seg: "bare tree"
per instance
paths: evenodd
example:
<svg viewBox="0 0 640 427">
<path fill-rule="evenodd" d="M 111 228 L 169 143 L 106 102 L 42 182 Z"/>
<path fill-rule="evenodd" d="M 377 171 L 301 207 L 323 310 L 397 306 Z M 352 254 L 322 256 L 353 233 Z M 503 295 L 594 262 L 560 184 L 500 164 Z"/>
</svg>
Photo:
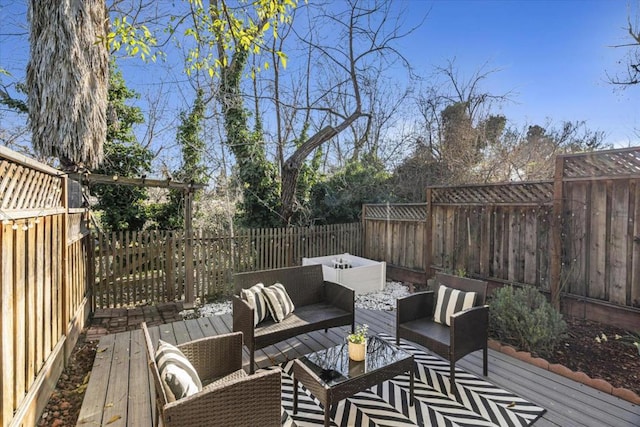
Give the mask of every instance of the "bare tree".
<svg viewBox="0 0 640 427">
<path fill-rule="evenodd" d="M 624 87 L 640 84 L 640 10 L 637 15 L 634 23 L 629 14 L 626 29 L 629 40 L 627 43 L 612 46 L 626 51 L 622 59 L 617 63 L 623 66 L 623 71 L 613 75 L 607 74 L 608 79 L 611 84 Z M 640 9 L 640 1 L 638 1 L 638 6 Z"/>
<path fill-rule="evenodd" d="M 443 163 L 448 171 L 445 179 L 450 183 L 459 183 L 483 180 L 484 174 L 480 167 L 487 146 L 497 138 L 504 128 L 506 121 L 504 117 L 490 114 L 495 107 L 510 100 L 511 92 L 495 94 L 483 90 L 482 84 L 500 70 L 488 68 L 488 63 L 483 64 L 467 78 L 462 77 L 453 59 L 448 61 L 445 66 L 436 67 L 432 79 L 432 84 L 416 96 L 416 104 L 422 120 L 421 129 L 416 140 L 430 149 L 431 155 L 425 156 L 422 147 L 416 147 L 416 153 L 421 153 L 419 158 L 435 159 Z"/>
<path fill-rule="evenodd" d="M 564 122 L 558 127 L 549 121 L 544 127 L 539 125 L 526 125 L 520 129 L 511 128 L 506 130 L 503 136 L 486 154 L 484 161 L 487 181 L 520 181 L 549 179 L 553 177 L 555 165 L 554 159 L 559 154 L 598 150 L 606 147 L 603 143 L 605 133 L 589 129 L 585 121 Z"/>
<path fill-rule="evenodd" d="M 365 87 L 379 74 L 394 61 L 401 61 L 409 68 L 408 63 L 396 49 L 393 43 L 412 32 L 413 28 L 403 30 L 399 16 L 392 14 L 390 1 L 368 2 L 349 0 L 343 12 L 335 12 L 325 9 L 314 20 L 315 24 L 325 32 L 331 31 L 342 43 L 325 44 L 320 37 L 301 36 L 302 40 L 318 55 L 317 61 L 321 66 L 325 85 L 317 84 L 318 90 L 307 106 L 317 123 L 322 123 L 318 130 L 301 144 L 285 161 L 282 167 L 281 214 L 287 223 L 292 216 L 295 203 L 295 190 L 301 167 L 310 154 L 325 143 L 348 129 L 356 130 L 353 126 L 360 120 L 365 121 L 359 133 L 351 135 L 357 152 L 369 134 L 373 117 L 370 105 L 365 104 Z"/>
</svg>

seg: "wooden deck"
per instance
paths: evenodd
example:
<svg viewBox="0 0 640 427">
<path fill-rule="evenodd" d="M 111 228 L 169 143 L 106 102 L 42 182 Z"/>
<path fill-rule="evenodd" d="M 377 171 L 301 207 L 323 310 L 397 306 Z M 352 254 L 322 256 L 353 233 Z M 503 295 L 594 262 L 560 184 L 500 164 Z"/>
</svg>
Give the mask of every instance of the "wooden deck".
<svg viewBox="0 0 640 427">
<path fill-rule="evenodd" d="M 547 409 L 545 415 L 535 423 L 534 427 L 557 426 L 614 426 L 619 427 L 640 425 L 640 407 L 498 352 L 489 350 L 489 381 Z M 153 414 L 153 384 L 149 381 L 145 350 L 141 330 L 135 330 L 106 336 L 101 339 L 77 425 L 140 426 L 151 425 Z M 256 362 L 260 368 L 270 366 L 343 341 L 348 328 L 334 328 L 327 332 L 319 331 L 297 337 L 256 352 Z M 150 328 L 153 339 L 161 338 L 171 343 L 179 343 L 207 336 L 225 333 L 231 330 L 231 314 L 177 322 Z M 356 317 L 357 323 L 368 323 L 372 332 L 384 332 L 395 336 L 395 312 L 386 312 L 358 309 Z M 462 368 L 481 377 L 481 355 L 477 352 L 462 359 L 458 364 Z M 249 356 L 245 348 L 245 370 L 248 366 Z"/>
</svg>

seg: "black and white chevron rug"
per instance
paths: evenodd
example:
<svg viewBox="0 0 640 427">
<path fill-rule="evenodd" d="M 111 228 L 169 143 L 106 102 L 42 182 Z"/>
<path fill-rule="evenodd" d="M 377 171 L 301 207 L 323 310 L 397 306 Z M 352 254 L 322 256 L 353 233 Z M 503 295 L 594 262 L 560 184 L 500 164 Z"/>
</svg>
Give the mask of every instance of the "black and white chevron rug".
<svg viewBox="0 0 640 427">
<path fill-rule="evenodd" d="M 456 369 L 456 382 L 460 395 L 460 402 L 449 396 L 449 363 L 426 353 L 406 343 L 401 342 L 401 347 L 414 355 L 416 366 L 414 391 L 415 399 L 413 407 L 409 405 L 409 375 L 401 375 L 333 405 L 331 417 L 332 425 L 343 426 L 530 426 L 544 413 L 544 409 L 467 372 Z M 293 416 L 293 397 L 292 362 L 288 362 L 270 369 L 282 369 L 282 387 L 283 427 L 323 426 L 323 410 L 318 401 L 300 384 L 298 413 Z M 393 343 L 395 339 L 388 335 L 379 336 Z"/>
</svg>

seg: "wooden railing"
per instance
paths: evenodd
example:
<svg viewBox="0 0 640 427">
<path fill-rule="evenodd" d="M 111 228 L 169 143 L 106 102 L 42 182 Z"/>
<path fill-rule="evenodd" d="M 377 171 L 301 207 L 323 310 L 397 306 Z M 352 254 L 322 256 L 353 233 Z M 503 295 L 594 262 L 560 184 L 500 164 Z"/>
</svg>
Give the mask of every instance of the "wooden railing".
<svg viewBox="0 0 640 427">
<path fill-rule="evenodd" d="M 195 231 L 192 236 L 193 264 L 186 263 L 185 242 L 189 238 L 184 232 L 160 231 L 124 232 L 106 234 L 100 233 L 95 236 L 92 252 L 95 277 L 93 292 L 95 307 L 99 308 L 129 306 L 178 300 L 185 296 L 185 277 L 190 273 L 194 278 L 194 297 L 205 300 L 231 294 L 232 275 L 236 272 L 300 265 L 303 257 L 313 257 L 346 252 L 360 256 L 362 249 L 362 233 L 360 223 L 339 225 L 266 229 L 251 229 L 237 230 L 234 236 Z"/>
<path fill-rule="evenodd" d="M 0 271 L 1 291 L 0 300 L 2 345 L 0 349 L 0 361 L 2 370 L 1 389 L 0 425 L 35 425 L 39 415 L 46 404 L 67 359 L 88 316 L 86 267 L 88 235 L 81 225 L 86 214 L 83 210 L 70 211 L 67 205 L 67 178 L 62 172 L 0 147 L 0 214 L 2 222 L 0 228 L 1 264 Z"/>
</svg>

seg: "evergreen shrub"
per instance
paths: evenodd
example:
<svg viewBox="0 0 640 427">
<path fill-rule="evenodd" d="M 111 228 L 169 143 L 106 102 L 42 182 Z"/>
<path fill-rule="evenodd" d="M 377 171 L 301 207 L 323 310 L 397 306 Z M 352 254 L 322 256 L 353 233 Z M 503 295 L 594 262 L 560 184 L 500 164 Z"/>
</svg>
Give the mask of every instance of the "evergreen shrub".
<svg viewBox="0 0 640 427">
<path fill-rule="evenodd" d="M 519 288 L 511 286 L 506 286 L 495 291 L 489 303 L 490 311 L 490 318 L 489 322 L 490 334 L 501 342 L 513 345 L 520 350 L 532 352 L 539 356 L 548 356 L 566 335 L 567 326 L 562 316 L 535 287 L 527 286 Z"/>
</svg>

